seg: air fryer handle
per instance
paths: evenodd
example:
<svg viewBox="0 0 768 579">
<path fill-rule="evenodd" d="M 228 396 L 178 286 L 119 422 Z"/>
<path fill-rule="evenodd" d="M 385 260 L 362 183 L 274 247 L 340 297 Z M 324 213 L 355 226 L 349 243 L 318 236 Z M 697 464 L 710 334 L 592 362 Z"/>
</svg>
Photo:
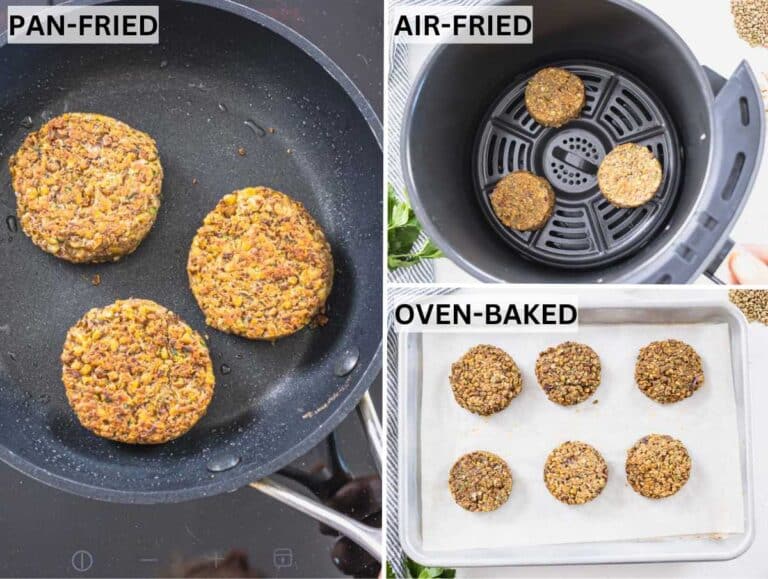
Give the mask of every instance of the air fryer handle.
<svg viewBox="0 0 768 579">
<path fill-rule="evenodd" d="M 702 262 L 706 271 L 713 274 L 725 258 L 730 245 L 729 233 L 742 210 L 754 181 L 762 155 L 765 128 L 764 109 L 760 88 L 748 64 L 743 60 L 730 79 L 726 81 L 711 71 L 707 71 L 715 95 L 714 108 L 714 134 L 701 136 L 713 140 L 714 159 L 721 159 L 702 193 L 702 198 L 694 219 L 688 224 L 674 250 L 667 254 L 661 269 L 660 282 L 685 283 L 699 272 Z"/>
<path fill-rule="evenodd" d="M 720 152 L 726 163 L 718 176 L 714 192 L 706 209 L 707 214 L 716 220 L 733 225 L 741 210 L 753 183 L 761 160 L 764 135 L 764 106 L 759 85 L 747 63 L 742 62 L 733 75 L 717 92 L 715 103 L 715 121 L 718 126 Z M 713 255 L 714 259 L 708 264 L 707 271 L 713 274 L 725 258 L 734 242 L 723 235 L 719 248 Z"/>
</svg>

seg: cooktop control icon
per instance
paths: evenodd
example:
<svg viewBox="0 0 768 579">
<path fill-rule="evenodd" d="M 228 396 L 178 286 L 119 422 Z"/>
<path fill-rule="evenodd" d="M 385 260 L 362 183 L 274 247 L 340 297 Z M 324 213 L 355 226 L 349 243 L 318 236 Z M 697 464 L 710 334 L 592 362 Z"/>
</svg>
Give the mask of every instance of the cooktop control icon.
<svg viewBox="0 0 768 579">
<path fill-rule="evenodd" d="M 288 568 L 293 566 L 293 554 L 292 549 L 288 548 L 276 548 L 273 553 L 273 562 L 274 566 L 278 569 L 284 568 Z"/>
<path fill-rule="evenodd" d="M 71 559 L 71 564 L 73 569 L 81 573 L 84 573 L 91 569 L 94 561 L 91 553 L 84 550 L 79 550 L 74 552 Z"/>
</svg>

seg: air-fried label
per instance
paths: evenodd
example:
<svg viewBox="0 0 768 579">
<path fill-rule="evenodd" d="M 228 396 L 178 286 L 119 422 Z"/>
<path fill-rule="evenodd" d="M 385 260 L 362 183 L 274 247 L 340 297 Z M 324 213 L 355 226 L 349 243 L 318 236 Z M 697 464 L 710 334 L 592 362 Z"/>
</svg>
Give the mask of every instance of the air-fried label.
<svg viewBox="0 0 768 579">
<path fill-rule="evenodd" d="M 159 44 L 159 6 L 9 6 L 7 14 L 8 44 Z"/>
<path fill-rule="evenodd" d="M 533 6 L 527 6 L 405 6 L 396 8 L 393 12 L 391 23 L 393 35 L 396 41 L 412 43 L 431 44 L 531 44 L 533 40 Z"/>
</svg>

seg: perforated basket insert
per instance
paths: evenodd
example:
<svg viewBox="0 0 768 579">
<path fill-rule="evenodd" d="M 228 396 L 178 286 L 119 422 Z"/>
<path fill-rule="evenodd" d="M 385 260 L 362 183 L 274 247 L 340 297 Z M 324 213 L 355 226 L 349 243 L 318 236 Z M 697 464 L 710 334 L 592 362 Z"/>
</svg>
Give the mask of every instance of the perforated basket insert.
<svg viewBox="0 0 768 579">
<path fill-rule="evenodd" d="M 680 179 L 683 159 L 675 129 L 662 104 L 638 81 L 619 69 L 599 63 L 568 62 L 550 65 L 564 68 L 579 76 L 585 84 L 586 103 L 579 118 L 559 128 L 549 128 L 538 124 L 527 112 L 524 97 L 526 85 L 536 71 L 520 76 L 496 101 L 482 123 L 475 145 L 473 168 L 476 193 L 486 216 L 496 231 L 523 256 L 544 264 L 561 267 L 584 268 L 604 266 L 617 261 L 640 249 L 664 223 L 673 206 Z M 618 145 L 633 142 L 648 147 L 663 166 L 663 181 L 659 191 L 652 201 L 638 208 L 624 209 L 613 206 L 600 193 L 597 182 L 597 170 L 605 155 Z M 556 203 L 553 216 L 543 229 L 532 232 L 521 232 L 505 227 L 493 212 L 489 197 L 497 183 L 506 173 L 525 169 L 549 180 L 556 193 Z"/>
</svg>

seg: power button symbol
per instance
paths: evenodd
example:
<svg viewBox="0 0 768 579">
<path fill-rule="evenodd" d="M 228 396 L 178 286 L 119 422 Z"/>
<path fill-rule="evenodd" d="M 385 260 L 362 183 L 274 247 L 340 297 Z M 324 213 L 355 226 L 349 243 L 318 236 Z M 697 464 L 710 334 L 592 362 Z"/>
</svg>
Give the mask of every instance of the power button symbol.
<svg viewBox="0 0 768 579">
<path fill-rule="evenodd" d="M 93 557 L 90 552 L 83 550 L 78 550 L 72 555 L 71 562 L 73 569 L 81 573 L 84 573 L 91 569 L 93 565 Z"/>
</svg>

